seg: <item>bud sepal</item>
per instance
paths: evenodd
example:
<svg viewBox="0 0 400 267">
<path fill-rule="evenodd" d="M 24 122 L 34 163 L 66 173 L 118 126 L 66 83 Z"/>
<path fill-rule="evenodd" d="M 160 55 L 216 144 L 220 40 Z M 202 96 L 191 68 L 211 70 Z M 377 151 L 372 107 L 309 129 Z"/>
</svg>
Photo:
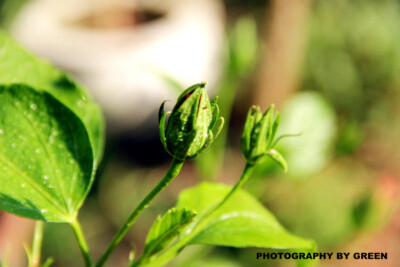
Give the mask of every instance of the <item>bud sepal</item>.
<svg viewBox="0 0 400 267">
<path fill-rule="evenodd" d="M 280 117 L 279 113 L 274 114 L 274 105 L 271 105 L 264 114 L 260 112 L 260 108 L 257 106 L 253 106 L 249 109 L 243 131 L 241 145 L 242 143 L 242 151 L 247 162 L 254 165 L 261 161 L 267 156 L 268 156 L 280 165 L 285 172 L 287 171 L 287 164 L 283 156 L 274 148 L 279 140 L 286 136 L 282 136 L 275 139 L 278 128 L 279 127 Z"/>
</svg>

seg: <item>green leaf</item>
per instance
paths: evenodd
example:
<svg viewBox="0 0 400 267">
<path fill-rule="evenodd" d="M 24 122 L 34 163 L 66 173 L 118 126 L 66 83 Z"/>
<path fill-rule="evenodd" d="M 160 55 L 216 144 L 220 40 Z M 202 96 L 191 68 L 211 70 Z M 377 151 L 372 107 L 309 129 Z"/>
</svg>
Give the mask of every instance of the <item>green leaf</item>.
<svg viewBox="0 0 400 267">
<path fill-rule="evenodd" d="M 31 55 L 19 46 L 8 36 L 4 32 L 0 31 L 0 84 L 6 85 L 13 84 L 25 84 L 37 90 L 48 92 L 73 111 L 83 122 L 88 132 L 92 144 L 94 156 L 97 164 L 101 160 L 104 142 L 104 121 L 99 106 L 92 102 L 84 90 L 77 85 L 63 72 L 56 69 L 48 63 Z"/>
<path fill-rule="evenodd" d="M 92 183 L 93 164 L 93 156 L 87 131 L 80 119 L 71 111 L 47 92 L 39 92 L 24 85 L 13 85 L 9 86 L 0 86 L 0 209 L 23 217 L 54 222 L 68 222 L 74 220 L 78 210 L 87 194 Z"/>
<path fill-rule="evenodd" d="M 252 196 L 247 192 L 239 190 L 204 223 L 200 222 L 201 229 L 194 231 L 198 232 L 189 242 L 189 244 L 204 244 L 237 247 L 257 247 L 283 249 L 314 249 L 315 245 L 313 241 L 304 239 L 291 234 L 283 228 L 271 212 L 270 212 Z M 203 183 L 200 185 L 182 192 L 178 200 L 177 207 L 180 208 L 185 207 L 194 210 L 200 214 L 196 218 L 202 218 L 202 215 L 206 210 L 220 202 L 231 189 L 231 187 L 221 184 Z"/>
<path fill-rule="evenodd" d="M 166 247 L 172 242 L 175 237 L 177 237 L 184 227 L 191 223 L 196 214 L 194 212 L 184 209 L 180 209 L 172 208 L 163 215 L 158 217 L 150 230 L 146 240 L 146 245 L 144 251 L 144 256 L 149 256 L 154 254 L 160 251 Z"/>
<path fill-rule="evenodd" d="M 134 266 L 147 266 L 149 267 L 164 266 L 179 254 L 187 245 L 194 244 L 203 244 L 236 247 L 255 247 L 281 249 L 292 249 L 300 252 L 307 251 L 311 252 L 316 250 L 316 246 L 313 241 L 304 239 L 291 234 L 283 228 L 274 216 L 250 194 L 242 190 L 237 191 L 218 209 L 214 213 L 208 214 L 209 210 L 217 205 L 230 191 L 231 187 L 221 184 L 207 183 L 203 183 L 195 187 L 185 190 L 180 194 L 177 205 L 177 209 L 187 208 L 196 211 L 198 214 L 190 225 L 180 235 L 179 240 L 164 252 L 149 258 L 143 258 Z"/>
</svg>

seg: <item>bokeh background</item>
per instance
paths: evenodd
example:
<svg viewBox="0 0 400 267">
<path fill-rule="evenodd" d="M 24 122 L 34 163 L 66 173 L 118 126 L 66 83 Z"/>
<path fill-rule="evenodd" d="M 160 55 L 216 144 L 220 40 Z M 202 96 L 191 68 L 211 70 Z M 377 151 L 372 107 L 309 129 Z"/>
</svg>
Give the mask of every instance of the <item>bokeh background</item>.
<svg viewBox="0 0 400 267">
<path fill-rule="evenodd" d="M 318 266 L 400 266 L 400 211 L 398 207 L 400 160 L 400 0 L 149 0 L 145 1 L 125 0 L 0 0 L 0 23 L 23 47 L 66 71 L 87 88 L 95 100 L 102 106 L 107 123 L 107 140 L 105 156 L 97 174 L 95 184 L 80 213 L 80 217 L 95 259 L 101 254 L 116 231 L 132 210 L 165 172 L 171 159 L 163 150 L 158 138 L 157 109 L 163 99 L 175 99 L 183 87 L 202 81 L 207 81 L 207 90 L 211 96 L 219 95 L 221 111 L 228 123 L 218 141 L 196 161 L 186 163 L 181 174 L 152 204 L 113 255 L 108 266 L 126 266 L 129 252 L 134 248 L 140 253 L 148 230 L 156 216 L 173 206 L 179 192 L 204 180 L 235 184 L 245 164 L 240 151 L 240 136 L 247 109 L 254 103 L 265 109 L 274 102 L 282 115 L 281 133 L 303 133 L 298 137 L 283 140 L 278 148 L 285 153 L 290 171 L 285 174 L 269 161 L 264 161 L 247 185 L 247 189 L 272 211 L 286 228 L 298 235 L 316 240 L 320 251 L 388 252 L 389 259 L 385 261 L 319 261 Z M 171 266 L 295 266 L 293 261 L 256 261 L 255 255 L 260 249 L 240 249 L 216 247 L 194 246 L 184 250 Z M 24 266 L 26 262 L 22 242 L 30 242 L 33 222 L 0 212 L 0 256 L 10 255 L 10 266 Z M 82 266 L 81 256 L 71 230 L 64 224 L 46 224 L 43 257 L 55 257 L 54 266 Z"/>
</svg>

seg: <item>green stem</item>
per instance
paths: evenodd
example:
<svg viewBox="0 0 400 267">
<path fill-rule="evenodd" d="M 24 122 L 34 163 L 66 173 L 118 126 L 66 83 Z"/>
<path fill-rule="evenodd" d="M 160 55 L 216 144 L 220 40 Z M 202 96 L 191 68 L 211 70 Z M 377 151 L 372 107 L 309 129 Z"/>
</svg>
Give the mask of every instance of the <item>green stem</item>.
<svg viewBox="0 0 400 267">
<path fill-rule="evenodd" d="M 249 178 L 254 170 L 255 165 L 247 163 L 238 182 L 224 198 L 223 200 L 204 214 L 198 220 L 198 224 L 194 225 L 190 233 L 181 239 L 173 245 L 164 253 L 153 259 L 152 260 L 150 266 L 164 266 L 176 256 L 197 234 L 203 230 L 203 228 L 209 221 L 214 213 L 229 200 L 232 195 L 241 188 L 242 188 Z M 132 266 L 141 266 L 142 264 L 146 265 L 148 262 L 146 258 L 141 258 Z"/>
<path fill-rule="evenodd" d="M 238 190 L 242 188 L 243 186 L 247 181 L 251 175 L 254 169 L 254 165 L 252 164 L 247 163 L 238 182 L 236 184 L 231 190 L 219 204 L 210 210 L 206 213 L 206 217 L 210 217 L 213 213 L 226 203 L 229 198 Z"/>
<path fill-rule="evenodd" d="M 69 223 L 74 232 L 75 235 L 77 240 L 83 257 L 85 262 L 85 266 L 88 267 L 94 266 L 93 265 L 92 260 L 91 260 L 89 252 L 89 248 L 85 238 L 80 224 L 78 220 L 76 218 L 75 220 Z"/>
<path fill-rule="evenodd" d="M 115 248 L 121 241 L 141 213 L 158 194 L 179 174 L 184 162 L 174 158 L 167 172 L 163 178 L 142 201 L 136 208 L 129 217 L 124 224 L 116 234 L 106 250 L 97 262 L 96 266 L 99 267 L 103 266 L 104 264 Z"/>
<path fill-rule="evenodd" d="M 251 175 L 254 169 L 254 165 L 252 164 L 247 163 L 238 182 L 235 185 L 224 198 L 222 201 L 221 201 L 215 206 L 206 212 L 198 219 L 198 223 L 194 226 L 192 232 L 189 236 L 195 235 L 200 231 L 203 229 L 204 225 L 208 224 L 209 221 L 212 215 L 222 206 L 229 200 L 234 193 L 243 187 L 243 186 L 247 181 Z"/>
<path fill-rule="evenodd" d="M 9 245 L 7 242 L 6 247 L 5 255 L 3 261 L 4 262 L 0 262 L 2 264 L 1 267 L 10 267 L 9 262 L 10 254 L 10 250 Z"/>
<path fill-rule="evenodd" d="M 40 266 L 41 254 L 41 250 L 43 235 L 44 222 L 42 221 L 36 221 L 35 223 L 34 234 L 32 244 L 32 253 L 31 260 L 29 266 L 32 267 L 36 267 Z"/>
</svg>

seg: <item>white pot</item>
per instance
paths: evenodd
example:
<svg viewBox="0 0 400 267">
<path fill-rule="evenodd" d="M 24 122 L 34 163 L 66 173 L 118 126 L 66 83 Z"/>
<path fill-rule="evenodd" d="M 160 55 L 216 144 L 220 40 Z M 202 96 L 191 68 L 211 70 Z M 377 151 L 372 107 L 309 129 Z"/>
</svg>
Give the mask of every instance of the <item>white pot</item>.
<svg viewBox="0 0 400 267">
<path fill-rule="evenodd" d="M 174 77 L 186 86 L 203 81 L 208 81 L 208 89 L 215 88 L 221 69 L 221 51 L 224 37 L 223 10 L 219 1 L 209 0 L 179 0 L 171 1 L 165 0 L 155 1 L 147 0 L 137 6 L 145 5 L 149 8 L 166 12 L 164 17 L 154 21 L 127 28 L 103 29 L 78 26 L 72 23 L 92 12 L 92 1 L 74 0 L 65 1 L 55 0 L 38 0 L 27 4 L 17 17 L 12 28 L 12 33 L 17 40 L 36 54 L 48 59 L 57 66 L 64 69 L 90 90 L 95 100 L 101 104 L 106 115 L 114 130 L 119 131 L 142 124 L 148 117 L 152 115 L 164 99 L 175 99 L 176 94 L 159 76 L 159 72 L 163 72 Z"/>
</svg>

